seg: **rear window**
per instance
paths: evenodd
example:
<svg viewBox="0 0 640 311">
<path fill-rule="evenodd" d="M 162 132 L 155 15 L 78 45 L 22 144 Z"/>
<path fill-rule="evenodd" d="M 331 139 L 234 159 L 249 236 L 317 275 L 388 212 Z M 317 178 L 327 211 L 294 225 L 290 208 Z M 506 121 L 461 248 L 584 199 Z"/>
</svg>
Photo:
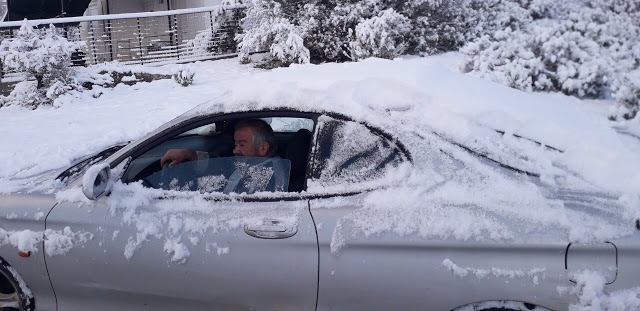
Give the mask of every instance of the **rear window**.
<svg viewBox="0 0 640 311">
<path fill-rule="evenodd" d="M 312 180 L 322 186 L 348 185 L 381 178 L 388 170 L 407 160 L 403 151 L 390 139 L 362 124 L 356 122 L 339 120 L 328 117 L 321 117 L 318 121 L 319 130 L 318 144 L 315 151 L 317 164 L 312 175 Z"/>
</svg>

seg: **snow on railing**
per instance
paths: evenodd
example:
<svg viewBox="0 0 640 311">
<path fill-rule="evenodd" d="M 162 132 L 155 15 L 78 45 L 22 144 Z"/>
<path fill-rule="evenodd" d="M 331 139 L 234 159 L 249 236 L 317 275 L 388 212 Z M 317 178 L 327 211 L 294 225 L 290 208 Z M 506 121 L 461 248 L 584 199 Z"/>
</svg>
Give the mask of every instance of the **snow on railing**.
<svg viewBox="0 0 640 311">
<path fill-rule="evenodd" d="M 156 65 L 218 58 L 236 54 L 235 34 L 240 30 L 240 20 L 244 15 L 245 6 L 239 5 L 220 6 L 156 12 L 135 13 L 34 20 L 29 21 L 33 26 L 54 24 L 69 41 L 82 41 L 86 43 L 83 48 L 72 55 L 73 64 L 79 66 L 96 64 L 113 61 L 118 61 L 125 64 L 152 64 Z M 0 38 L 4 39 L 13 37 L 21 25 L 21 21 L 14 22 L 0 22 Z"/>
</svg>

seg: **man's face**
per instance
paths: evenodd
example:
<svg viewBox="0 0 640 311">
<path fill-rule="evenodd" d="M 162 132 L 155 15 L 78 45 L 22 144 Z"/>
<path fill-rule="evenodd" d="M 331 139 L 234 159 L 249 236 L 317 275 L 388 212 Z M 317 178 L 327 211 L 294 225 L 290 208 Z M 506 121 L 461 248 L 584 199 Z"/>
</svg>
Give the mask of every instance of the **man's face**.
<svg viewBox="0 0 640 311">
<path fill-rule="evenodd" d="M 234 134 L 235 146 L 233 152 L 235 156 L 245 156 L 249 157 L 262 156 L 266 155 L 269 148 L 268 143 L 264 142 L 259 146 L 254 146 L 253 136 L 253 132 L 252 128 L 248 127 L 242 127 L 235 130 Z"/>
</svg>

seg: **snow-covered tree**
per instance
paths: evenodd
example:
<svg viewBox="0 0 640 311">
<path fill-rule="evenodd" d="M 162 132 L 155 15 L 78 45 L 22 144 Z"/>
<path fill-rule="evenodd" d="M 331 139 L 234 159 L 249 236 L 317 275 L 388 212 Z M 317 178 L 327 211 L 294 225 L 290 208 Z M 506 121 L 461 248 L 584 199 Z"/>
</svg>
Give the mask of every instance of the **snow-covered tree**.
<svg viewBox="0 0 640 311">
<path fill-rule="evenodd" d="M 397 10 L 410 20 L 411 30 L 407 43 L 409 52 L 422 54 L 422 55 L 454 50 L 458 48 L 465 43 L 465 34 L 469 26 L 467 24 L 467 16 L 471 11 L 468 10 L 470 0 L 412 0 L 404 2 Z M 474 10 L 473 14 L 478 14 Z"/>
<path fill-rule="evenodd" d="M 408 19 L 391 8 L 380 12 L 377 16 L 362 21 L 355 27 L 355 40 L 350 43 L 353 59 L 359 59 L 366 58 L 371 56 L 391 59 L 403 54 L 407 46 L 407 41 L 406 39 L 411 29 Z"/>
<path fill-rule="evenodd" d="M 640 71 L 636 71 L 634 78 L 629 75 L 619 76 L 613 79 L 611 88 L 613 93 L 612 96 L 619 104 L 617 111 L 610 116 L 614 119 L 621 117 L 628 119 L 635 117 L 640 110 Z"/>
<path fill-rule="evenodd" d="M 467 56 L 463 64 L 463 71 L 470 72 L 516 88 L 528 91 L 561 91 L 566 94 L 582 97 L 601 98 L 614 97 L 631 112 L 628 117 L 632 116 L 637 110 L 637 90 L 625 77 L 627 73 L 640 69 L 640 18 L 638 2 L 633 0 L 575 0 L 551 3 L 541 0 L 524 1 L 520 8 L 525 9 L 529 17 L 523 17 L 518 13 L 522 20 L 529 20 L 529 23 L 513 22 L 504 29 L 488 32 L 469 43 L 461 51 Z M 512 15 L 513 11 L 505 13 L 496 13 L 495 18 Z"/>
<path fill-rule="evenodd" d="M 250 3 L 246 13 L 246 17 L 242 20 L 244 33 L 238 34 L 236 38 L 238 42 L 238 48 L 241 54 L 247 54 L 252 52 L 269 51 L 268 67 L 283 66 L 287 66 L 293 63 L 309 63 L 310 58 L 309 51 L 305 46 L 299 31 L 284 15 L 280 3 L 270 0 L 254 0 Z"/>
<path fill-rule="evenodd" d="M 389 0 L 314 0 L 306 1 L 261 0 L 253 2 L 247 13 L 244 24 L 246 36 L 239 36 L 243 48 L 268 50 L 269 40 L 264 39 L 274 35 L 274 29 L 279 29 L 287 34 L 294 33 L 300 36 L 304 47 L 309 51 L 309 60 L 315 62 L 356 60 L 369 56 L 392 58 L 401 53 L 429 54 L 456 49 L 465 42 L 470 24 L 468 15 L 474 13 L 469 7 L 469 3 L 475 1 L 481 4 L 483 0 L 409 0 L 405 1 Z M 273 23 L 278 23 L 280 27 L 273 27 Z"/>
<path fill-rule="evenodd" d="M 335 21 L 330 18 L 332 11 L 329 3 L 320 1 L 311 1 L 304 5 L 299 14 L 296 15 L 298 27 L 304 40 L 305 46 L 310 50 L 310 60 L 315 63 L 327 61 L 341 61 L 348 59 L 348 32 L 342 27 L 335 26 Z"/>
<path fill-rule="evenodd" d="M 75 42 L 70 42 L 58 34 L 57 30 L 53 25 L 41 30 L 33 28 L 26 19 L 14 38 L 4 39 L 0 44 L 0 56 L 5 70 L 27 74 L 27 79 L 35 79 L 37 82 L 35 86 L 39 94 L 31 96 L 28 101 L 22 101 L 18 98 L 10 98 L 5 100 L 5 104 L 17 103 L 27 105 L 32 108 L 45 104 L 52 104 L 57 97 L 69 90 L 78 88 L 79 85 L 71 68 L 71 54 L 81 48 L 81 43 Z M 18 92 L 14 94 L 24 94 L 24 92 Z"/>
</svg>

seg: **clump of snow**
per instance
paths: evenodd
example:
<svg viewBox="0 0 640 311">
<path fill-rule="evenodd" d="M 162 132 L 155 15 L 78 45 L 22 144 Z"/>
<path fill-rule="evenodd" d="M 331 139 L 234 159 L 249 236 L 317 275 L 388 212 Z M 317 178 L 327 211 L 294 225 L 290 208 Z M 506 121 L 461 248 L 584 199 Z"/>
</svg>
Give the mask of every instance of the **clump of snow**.
<svg viewBox="0 0 640 311">
<path fill-rule="evenodd" d="M 59 202 L 76 202 L 80 205 L 85 204 L 92 204 L 93 202 L 87 198 L 85 194 L 83 193 L 82 188 L 78 186 L 79 187 L 74 187 L 56 192 L 56 200 Z"/>
<path fill-rule="evenodd" d="M 0 227 L 0 246 L 7 245 L 11 245 L 15 247 L 20 251 L 38 253 L 38 244 L 44 241 L 45 253 L 50 256 L 66 254 L 75 246 L 84 244 L 93 238 L 92 233 L 81 231 L 73 232 L 70 227 L 66 227 L 62 230 L 54 230 L 48 229 L 43 232 L 41 231 L 24 230 L 16 231 L 6 231 Z"/>
<path fill-rule="evenodd" d="M 43 232 L 39 232 L 30 230 L 12 231 L 7 231 L 1 228 L 0 229 L 0 245 L 6 245 L 8 244 L 18 248 L 19 251 L 30 252 L 38 252 L 37 245 L 44 240 Z"/>
<path fill-rule="evenodd" d="M 208 253 L 215 252 L 218 256 L 225 255 L 229 253 L 230 249 L 229 247 L 221 247 L 217 245 L 219 244 L 215 242 L 213 243 L 208 243 L 206 244 L 205 249 Z"/>
<path fill-rule="evenodd" d="M 166 239 L 164 246 L 164 251 L 172 256 L 170 261 L 181 263 L 183 264 L 186 263 L 187 259 L 190 255 L 188 248 L 182 243 L 178 239 L 174 240 Z"/>
<path fill-rule="evenodd" d="M 576 280 L 576 284 L 573 288 L 559 287 L 558 289 L 559 293 L 565 295 L 576 295 L 578 300 L 577 303 L 569 306 L 569 311 L 617 311 L 636 310 L 640 309 L 640 287 L 613 291 L 609 292 L 605 291 L 606 277 L 600 272 L 589 270 L 585 270 L 577 273 L 572 277 Z"/>
<path fill-rule="evenodd" d="M 192 245 L 196 246 L 198 245 L 200 240 L 199 237 L 195 236 L 190 236 L 189 238 L 189 242 L 190 241 Z"/>
<path fill-rule="evenodd" d="M 470 267 L 460 267 L 448 258 L 442 260 L 442 264 L 448 271 L 452 271 L 457 277 L 463 278 L 470 274 L 479 279 L 483 279 L 491 276 L 499 278 L 504 277 L 512 279 L 517 278 L 530 278 L 535 285 L 538 285 L 540 278 L 544 279 L 545 268 L 534 268 L 528 271 L 524 271 L 519 269 L 507 269 L 495 267 L 488 269 L 482 269 Z"/>
<path fill-rule="evenodd" d="M 42 212 L 38 212 L 34 215 L 34 219 L 37 220 L 43 219 L 41 218 L 44 217 L 44 213 Z"/>
<path fill-rule="evenodd" d="M 63 255 L 69 252 L 74 246 L 84 244 L 93 238 L 93 234 L 88 232 L 79 231 L 77 232 L 73 232 L 70 227 L 66 226 L 63 230 L 54 230 L 48 229 L 44 231 L 45 240 L 44 245 L 46 254 L 50 256 Z"/>
<path fill-rule="evenodd" d="M 176 70 L 173 75 L 173 77 L 174 81 L 184 87 L 188 86 L 192 84 L 193 84 L 195 75 L 196 73 L 194 68 L 190 65 L 178 65 L 177 69 Z"/>
</svg>

